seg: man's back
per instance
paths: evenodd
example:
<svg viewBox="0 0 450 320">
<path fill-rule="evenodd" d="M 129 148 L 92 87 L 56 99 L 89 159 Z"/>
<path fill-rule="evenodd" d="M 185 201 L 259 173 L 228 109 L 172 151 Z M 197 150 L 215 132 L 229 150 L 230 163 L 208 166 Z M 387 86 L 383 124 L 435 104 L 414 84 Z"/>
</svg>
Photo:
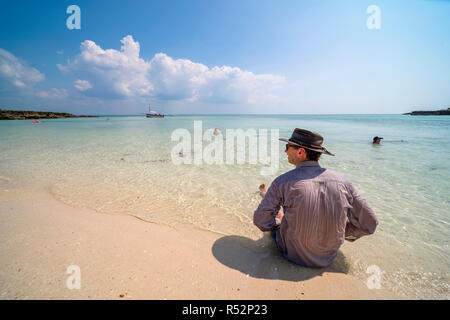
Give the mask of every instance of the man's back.
<svg viewBox="0 0 450 320">
<path fill-rule="evenodd" d="M 357 238 L 374 232 L 377 225 L 377 220 L 373 212 L 347 179 L 338 173 L 320 167 L 317 161 L 305 161 L 295 169 L 286 173 L 275 179 L 254 215 L 254 223 L 263 231 L 269 231 L 275 228 L 277 245 L 286 258 L 300 265 L 312 267 L 324 267 L 330 264 L 335 257 L 339 248 L 343 243 L 346 236 Z M 278 229 L 274 221 L 280 205 L 284 208 L 284 217 Z"/>
</svg>

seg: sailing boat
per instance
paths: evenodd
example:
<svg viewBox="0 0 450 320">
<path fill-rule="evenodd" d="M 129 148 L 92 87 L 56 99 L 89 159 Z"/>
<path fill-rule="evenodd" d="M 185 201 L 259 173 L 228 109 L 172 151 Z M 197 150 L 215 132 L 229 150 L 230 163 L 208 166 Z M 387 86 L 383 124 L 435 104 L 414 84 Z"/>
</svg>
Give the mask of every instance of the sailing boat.
<svg viewBox="0 0 450 320">
<path fill-rule="evenodd" d="M 146 118 L 164 118 L 164 114 L 158 113 L 154 111 L 151 111 L 151 108 L 149 103 L 149 113 L 146 114 Z"/>
</svg>

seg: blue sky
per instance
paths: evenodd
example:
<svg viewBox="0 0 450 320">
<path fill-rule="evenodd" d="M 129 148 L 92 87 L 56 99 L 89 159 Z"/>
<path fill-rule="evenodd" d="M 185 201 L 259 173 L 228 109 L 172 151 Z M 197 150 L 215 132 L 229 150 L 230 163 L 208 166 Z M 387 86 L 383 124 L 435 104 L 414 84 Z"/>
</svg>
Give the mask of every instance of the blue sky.
<svg viewBox="0 0 450 320">
<path fill-rule="evenodd" d="M 360 0 L 322 1 L 211 0 L 171 1 L 15 1 L 3 0 L 0 19 L 0 108 L 28 109 L 62 111 L 80 114 L 136 114 L 145 111 L 148 102 L 164 113 L 402 113 L 418 108 L 427 109 L 450 107 L 450 1 L 413 0 L 405 1 Z M 67 6 L 77 4 L 81 10 L 81 30 L 69 30 L 66 26 Z M 365 24 L 370 16 L 366 11 L 370 5 L 377 5 L 381 13 L 381 29 L 369 30 Z"/>
</svg>

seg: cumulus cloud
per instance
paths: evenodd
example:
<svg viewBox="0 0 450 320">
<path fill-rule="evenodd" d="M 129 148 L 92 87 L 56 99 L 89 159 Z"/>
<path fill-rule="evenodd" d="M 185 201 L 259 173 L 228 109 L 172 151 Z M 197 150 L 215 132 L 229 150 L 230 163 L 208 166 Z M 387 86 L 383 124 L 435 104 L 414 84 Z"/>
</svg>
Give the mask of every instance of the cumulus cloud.
<svg viewBox="0 0 450 320">
<path fill-rule="evenodd" d="M 75 88 L 82 91 L 85 95 L 106 98 L 126 98 L 153 97 L 163 100 L 176 100 L 197 101 L 215 103 L 254 103 L 269 97 L 274 98 L 272 91 L 281 85 L 284 81 L 283 77 L 270 74 L 257 74 L 234 67 L 224 66 L 210 68 L 202 64 L 185 59 L 174 59 L 163 53 L 158 53 L 149 61 L 140 58 L 140 44 L 129 35 L 121 40 L 122 45 L 120 50 L 110 49 L 103 49 L 93 41 L 87 40 L 82 42 L 79 54 L 65 65 L 58 65 L 59 69 L 64 72 L 73 74 L 77 79 L 85 79 L 75 81 Z"/>
<path fill-rule="evenodd" d="M 59 99 L 67 98 L 68 94 L 66 89 L 62 88 L 63 89 L 53 88 L 47 91 L 41 91 L 37 93 L 37 97 L 38 96 L 42 98 Z"/>
<path fill-rule="evenodd" d="M 3 89 L 13 89 L 28 88 L 36 83 L 44 80 L 45 76 L 36 69 L 31 67 L 27 66 L 11 53 L 1 48 L 0 49 L 0 84 Z"/>
<path fill-rule="evenodd" d="M 85 80 L 78 80 L 80 79 L 76 80 L 74 86 L 77 90 L 81 91 L 85 91 L 91 88 L 92 88 L 92 86 L 89 81 Z"/>
<path fill-rule="evenodd" d="M 134 41 L 130 35 L 121 40 L 122 46 L 120 51 L 112 49 L 104 50 L 92 41 L 88 40 L 81 43 L 81 52 L 73 61 L 69 61 L 66 66 L 58 65 L 59 69 L 64 72 L 69 72 L 75 75 L 79 79 L 85 79 L 92 88 L 87 88 L 83 86 L 86 95 L 107 98 L 123 98 L 150 95 L 152 89 L 152 85 L 147 77 L 149 64 L 139 57 L 140 48 L 139 43 Z"/>
</svg>

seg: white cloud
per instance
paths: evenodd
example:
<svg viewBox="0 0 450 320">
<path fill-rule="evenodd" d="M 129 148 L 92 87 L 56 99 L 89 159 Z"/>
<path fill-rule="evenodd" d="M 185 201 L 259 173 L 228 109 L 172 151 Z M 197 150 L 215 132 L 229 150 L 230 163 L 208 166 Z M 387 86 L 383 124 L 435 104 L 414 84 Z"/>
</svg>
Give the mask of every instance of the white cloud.
<svg viewBox="0 0 450 320">
<path fill-rule="evenodd" d="M 69 61 L 66 66 L 58 65 L 59 69 L 64 72 L 69 72 L 75 75 L 79 79 L 84 79 L 89 82 L 92 88 L 86 90 L 85 94 L 91 96 L 106 98 L 126 98 L 150 95 L 152 88 L 151 84 L 147 77 L 149 64 L 139 57 L 139 43 L 134 41 L 130 35 L 121 40 L 122 43 L 121 52 L 113 49 L 104 50 L 92 41 L 88 40 L 81 43 L 81 52 L 73 61 Z"/>
<path fill-rule="evenodd" d="M 89 81 L 85 80 L 76 80 L 74 86 L 77 90 L 81 91 L 85 91 L 91 88 L 92 88 L 92 86 Z"/>
<path fill-rule="evenodd" d="M 282 76 L 267 74 L 257 74 L 234 67 L 225 66 L 209 68 L 201 63 L 196 63 L 186 59 L 174 59 L 163 53 L 158 53 L 149 61 L 140 58 L 140 44 L 129 35 L 121 40 L 122 45 L 120 51 L 113 49 L 104 50 L 94 42 L 89 40 L 82 42 L 80 54 L 76 56 L 74 60 L 68 61 L 67 65 L 57 65 L 61 71 L 71 73 L 78 79 L 86 79 L 75 81 L 75 87 L 86 95 L 105 98 L 122 98 L 154 97 L 162 100 L 177 100 L 196 101 L 212 103 L 254 103 L 268 98 L 274 100 L 273 90 L 279 87 L 285 80 Z"/>
<path fill-rule="evenodd" d="M 44 80 L 45 76 L 36 69 L 31 67 L 27 66 L 11 53 L 1 48 L 0 49 L 0 84 L 3 89 L 7 89 L 28 88 L 36 83 Z"/>
<path fill-rule="evenodd" d="M 41 91 L 37 93 L 38 96 L 42 98 L 59 99 L 67 98 L 68 94 L 66 89 L 62 88 L 63 89 L 53 88 L 47 91 Z"/>
</svg>

